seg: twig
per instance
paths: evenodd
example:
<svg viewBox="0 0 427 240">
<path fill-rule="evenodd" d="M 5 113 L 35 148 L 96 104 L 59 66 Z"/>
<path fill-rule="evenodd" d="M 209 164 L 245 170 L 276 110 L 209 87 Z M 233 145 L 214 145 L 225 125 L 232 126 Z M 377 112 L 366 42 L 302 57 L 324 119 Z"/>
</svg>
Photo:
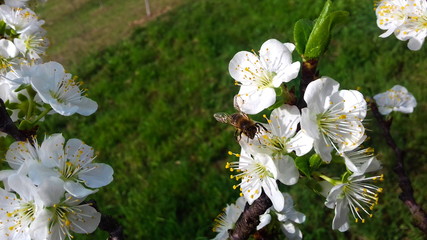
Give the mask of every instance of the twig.
<svg viewBox="0 0 427 240">
<path fill-rule="evenodd" d="M 255 233 L 257 225 L 260 223 L 259 216 L 265 213 L 267 209 L 272 206 L 272 202 L 263 191 L 259 198 L 254 201 L 252 205 L 246 204 L 245 208 L 243 212 L 240 216 L 236 223 L 234 230 L 229 230 L 229 236 L 231 240 L 243 240 L 248 239 L 250 235 Z"/>
<path fill-rule="evenodd" d="M 304 60 L 302 66 L 302 76 L 300 84 L 300 98 L 298 101 L 297 105 L 300 110 L 308 105 L 305 102 L 303 97 L 308 84 L 315 80 L 319 78 L 319 72 L 317 71 L 318 61 L 317 59 L 312 59 L 308 60 Z"/>
<path fill-rule="evenodd" d="M 398 175 L 399 183 L 399 187 L 401 188 L 402 192 L 399 197 L 409 209 L 412 215 L 414 221 L 414 225 L 426 234 L 427 234 L 427 216 L 426 212 L 422 209 L 420 205 L 416 203 L 413 193 L 414 192 L 409 178 L 404 169 L 404 162 L 405 152 L 398 147 L 391 135 L 390 130 L 390 124 L 384 120 L 383 116 L 379 113 L 378 108 L 374 100 L 370 99 L 370 107 L 374 116 L 376 119 L 383 133 L 385 139 L 390 148 L 394 151 L 396 159 L 396 165 L 393 170 Z"/>
<path fill-rule="evenodd" d="M 3 100 L 0 97 L 0 131 L 5 133 L 9 135 L 18 141 L 26 141 L 31 138 L 31 134 L 30 136 L 26 135 L 29 133 L 22 131 L 20 131 L 13 122 L 10 117 L 6 109 L 6 107 Z"/>
</svg>

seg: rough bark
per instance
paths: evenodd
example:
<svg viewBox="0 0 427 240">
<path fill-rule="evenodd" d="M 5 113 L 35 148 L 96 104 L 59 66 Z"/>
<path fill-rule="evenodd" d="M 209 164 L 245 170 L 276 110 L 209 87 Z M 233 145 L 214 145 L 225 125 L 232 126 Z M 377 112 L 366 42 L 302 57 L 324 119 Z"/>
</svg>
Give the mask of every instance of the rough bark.
<svg viewBox="0 0 427 240">
<path fill-rule="evenodd" d="M 389 146 L 393 151 L 396 158 L 396 162 L 395 166 L 393 170 L 397 174 L 400 187 L 402 191 L 399 197 L 402 202 L 408 207 L 412 215 L 414 222 L 412 223 L 427 235 L 427 214 L 422 208 L 415 200 L 414 195 L 414 191 L 409 177 L 406 173 L 404 168 L 405 152 L 398 147 L 393 138 L 390 131 L 390 122 L 387 122 L 379 112 L 375 101 L 371 99 L 370 102 L 370 108 L 380 127 L 384 138 Z"/>
</svg>

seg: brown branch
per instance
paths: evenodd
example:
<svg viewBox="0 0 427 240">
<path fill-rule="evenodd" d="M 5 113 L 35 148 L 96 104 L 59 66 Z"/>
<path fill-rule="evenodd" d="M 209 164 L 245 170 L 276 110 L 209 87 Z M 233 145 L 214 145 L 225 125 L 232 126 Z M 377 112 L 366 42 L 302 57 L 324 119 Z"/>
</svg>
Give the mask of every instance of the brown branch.
<svg viewBox="0 0 427 240">
<path fill-rule="evenodd" d="M 383 116 L 379 113 L 378 108 L 374 100 L 370 99 L 369 101 L 371 110 L 379 125 L 383 133 L 385 139 L 390 148 L 394 151 L 396 159 L 396 165 L 393 170 L 398 175 L 399 183 L 399 187 L 401 188 L 402 192 L 399 197 L 409 209 L 412 215 L 414 221 L 414 225 L 426 234 L 427 234 L 427 216 L 426 212 L 422 209 L 420 205 L 416 203 L 414 196 L 414 192 L 409 178 L 404 169 L 404 164 L 405 152 L 398 147 L 390 133 L 390 123 L 384 120 Z"/>
<path fill-rule="evenodd" d="M 123 227 L 112 217 L 108 215 L 102 214 L 101 216 L 101 220 L 98 226 L 99 229 L 108 232 L 110 236 L 107 240 L 124 240 Z M 95 200 L 86 201 L 99 212 L 100 212 Z"/>
<path fill-rule="evenodd" d="M 240 216 L 235 225 L 234 230 L 229 230 L 229 238 L 232 240 L 243 240 L 247 239 L 256 232 L 256 227 L 260 224 L 259 216 L 265 213 L 267 209 L 272 206 L 272 202 L 263 191 L 259 198 L 257 199 L 250 205 L 247 203 L 243 212 Z"/>
<path fill-rule="evenodd" d="M 10 117 L 6 109 L 6 107 L 3 100 L 0 97 L 0 131 L 5 133 L 9 135 L 15 139 L 17 141 L 27 141 L 27 139 L 31 139 L 31 135 L 27 135 L 30 133 L 24 131 L 20 131 L 16 126 Z"/>
<path fill-rule="evenodd" d="M 300 84 L 300 97 L 297 104 L 298 108 L 301 109 L 307 106 L 305 102 L 303 97 L 308 84 L 315 80 L 319 78 L 319 72 L 317 71 L 318 61 L 317 59 L 311 59 L 309 60 L 304 60 L 302 66 L 302 76 Z"/>
</svg>

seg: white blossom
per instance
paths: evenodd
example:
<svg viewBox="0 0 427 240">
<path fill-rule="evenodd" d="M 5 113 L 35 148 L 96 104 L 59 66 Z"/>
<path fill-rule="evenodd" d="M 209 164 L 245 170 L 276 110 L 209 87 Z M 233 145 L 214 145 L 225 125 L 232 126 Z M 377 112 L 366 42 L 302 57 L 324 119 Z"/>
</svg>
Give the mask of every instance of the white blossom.
<svg viewBox="0 0 427 240">
<path fill-rule="evenodd" d="M 240 139 L 239 144 L 247 151 L 251 153 L 264 153 L 271 156 L 277 166 L 285 172 L 280 173 L 281 178 L 280 181 L 288 185 L 294 185 L 298 180 L 299 176 L 299 172 L 295 165 L 294 160 L 289 154 L 294 151 L 298 157 L 307 153 L 312 149 L 313 143 L 312 138 L 307 135 L 303 129 L 296 133 L 300 119 L 300 113 L 297 107 L 286 104 L 273 110 L 267 124 L 264 125 L 265 129 L 261 129 L 260 131 L 254 139 L 244 138 Z"/>
<path fill-rule="evenodd" d="M 328 208 L 335 209 L 335 216 L 332 225 L 332 229 L 337 229 L 342 232 L 347 231 L 349 228 L 348 213 L 351 212 L 355 222 L 365 222 L 367 217 L 371 217 L 373 216 L 371 212 L 373 210 L 374 206 L 378 204 L 378 193 L 382 192 L 382 188 L 366 182 L 371 181 L 383 181 L 383 175 L 373 177 L 365 178 L 365 176 L 350 176 L 346 181 L 333 186 L 328 195 L 325 204 Z"/>
<path fill-rule="evenodd" d="M 296 62 L 292 63 L 292 52 L 296 46 L 290 43 L 284 44 L 275 39 L 271 39 L 263 43 L 259 52 L 259 56 L 254 52 L 241 51 L 237 53 L 229 63 L 229 73 L 235 80 L 237 85 L 241 85 L 239 93 L 235 96 L 242 99 L 240 107 L 241 111 L 248 114 L 255 114 L 274 104 L 276 100 L 275 88 L 278 88 L 283 82 L 288 82 L 297 77 L 300 67 L 300 63 Z"/>
<path fill-rule="evenodd" d="M 39 150 L 39 155 L 40 161 L 31 166 L 28 174 L 33 181 L 37 184 L 41 183 L 45 179 L 51 177 L 56 177 L 63 181 L 64 189 L 73 196 L 77 198 L 82 198 L 97 191 L 96 189 L 109 184 L 113 179 L 113 170 L 109 165 L 102 163 L 91 163 L 94 159 L 94 152 L 93 148 L 85 144 L 80 139 L 69 139 L 65 145 L 65 138 L 60 134 L 54 134 L 44 140 Z"/>
<path fill-rule="evenodd" d="M 395 85 L 392 89 L 390 89 L 383 93 L 378 94 L 373 97 L 375 100 L 378 107 L 379 112 L 383 115 L 387 115 L 393 111 L 396 111 L 404 113 L 412 113 L 417 104 L 415 97 L 404 87 L 399 85 Z"/>
<path fill-rule="evenodd" d="M 357 149 L 347 152 L 342 153 L 343 159 L 344 157 L 346 167 L 351 171 L 353 172 L 353 176 L 357 176 L 362 175 L 366 173 L 373 172 L 381 169 L 381 164 L 373 154 L 374 150 L 372 148 L 360 149 L 362 148 L 357 148 Z"/>
<path fill-rule="evenodd" d="M 355 90 L 339 90 L 339 83 L 328 77 L 323 77 L 310 83 L 307 87 L 304 98 L 307 104 L 306 108 L 302 109 L 301 122 L 301 127 L 308 135 L 314 139 L 314 149 L 321 157 L 326 162 L 330 162 L 332 157 L 331 152 L 334 148 L 339 152 L 350 151 L 358 147 L 365 139 L 365 129 L 362 122 L 366 115 L 367 108 L 366 103 L 361 93 Z"/>
<path fill-rule="evenodd" d="M 80 83 L 76 82 L 76 78 L 72 78 L 71 74 L 66 73 L 62 65 L 56 62 L 50 62 L 42 64 L 31 66 L 32 73 L 30 82 L 32 86 L 37 92 L 42 101 L 50 105 L 54 111 L 62 115 L 67 116 L 77 113 L 86 116 L 90 115 L 96 111 L 98 106 L 96 102 L 82 95 L 85 92 L 79 88 Z"/>
<path fill-rule="evenodd" d="M 276 166 L 271 156 L 261 153 L 249 154 L 242 148 L 239 160 L 238 162 L 227 163 L 226 168 L 229 168 L 231 172 L 236 170 L 237 174 L 230 177 L 242 181 L 238 185 L 234 185 L 233 188 L 237 188 L 240 187 L 241 195 L 243 195 L 250 205 L 261 195 L 262 191 L 270 198 L 275 208 L 281 210 L 284 206 L 284 201 L 283 196 L 279 190 L 276 180 L 280 180 L 285 178 L 282 174 L 286 173 L 286 169 L 283 169 L 284 165 Z"/>
</svg>

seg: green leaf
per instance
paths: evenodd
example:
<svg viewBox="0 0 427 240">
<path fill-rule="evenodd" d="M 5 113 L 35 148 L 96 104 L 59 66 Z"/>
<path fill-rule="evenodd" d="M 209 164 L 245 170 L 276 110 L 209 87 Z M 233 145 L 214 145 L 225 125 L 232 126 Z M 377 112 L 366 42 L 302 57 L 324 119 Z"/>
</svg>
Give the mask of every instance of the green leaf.
<svg viewBox="0 0 427 240">
<path fill-rule="evenodd" d="M 296 166 L 303 174 L 309 178 L 311 178 L 311 173 L 309 159 L 308 155 L 303 155 L 305 156 L 302 156 L 295 158 L 295 162 Z"/>
<path fill-rule="evenodd" d="M 6 23 L 4 21 L 0 21 L 0 34 L 1 36 L 5 36 Z"/>
<path fill-rule="evenodd" d="M 24 94 L 18 94 L 17 98 L 18 98 L 19 101 L 23 102 L 28 101 L 27 95 L 26 97 Z"/>
<path fill-rule="evenodd" d="M 26 120 L 23 120 L 20 124 L 18 128 L 20 129 L 18 130 L 28 130 L 32 129 L 33 125 L 30 121 Z"/>
<path fill-rule="evenodd" d="M 325 4 L 323 9 L 318 19 L 317 19 L 307 43 L 304 54 L 304 59 L 316 59 L 320 57 L 324 53 L 327 48 L 329 44 L 330 40 L 331 29 L 338 23 L 342 22 L 348 17 L 349 13 L 345 11 L 337 11 L 330 13 L 331 1 L 328 0 Z"/>
<path fill-rule="evenodd" d="M 321 159 L 319 154 L 314 154 L 310 157 L 309 162 L 309 163 L 311 171 L 315 171 L 321 166 L 323 162 L 322 159 Z"/>
<path fill-rule="evenodd" d="M 294 39 L 297 52 L 301 55 L 305 55 L 304 54 L 306 48 L 307 42 L 312 31 L 314 25 L 313 21 L 306 19 L 300 19 L 295 23 L 294 30 Z"/>
<path fill-rule="evenodd" d="M 28 89 L 27 88 L 32 86 L 29 84 L 21 84 L 18 88 L 13 91 L 18 92 L 24 89 Z"/>
</svg>

